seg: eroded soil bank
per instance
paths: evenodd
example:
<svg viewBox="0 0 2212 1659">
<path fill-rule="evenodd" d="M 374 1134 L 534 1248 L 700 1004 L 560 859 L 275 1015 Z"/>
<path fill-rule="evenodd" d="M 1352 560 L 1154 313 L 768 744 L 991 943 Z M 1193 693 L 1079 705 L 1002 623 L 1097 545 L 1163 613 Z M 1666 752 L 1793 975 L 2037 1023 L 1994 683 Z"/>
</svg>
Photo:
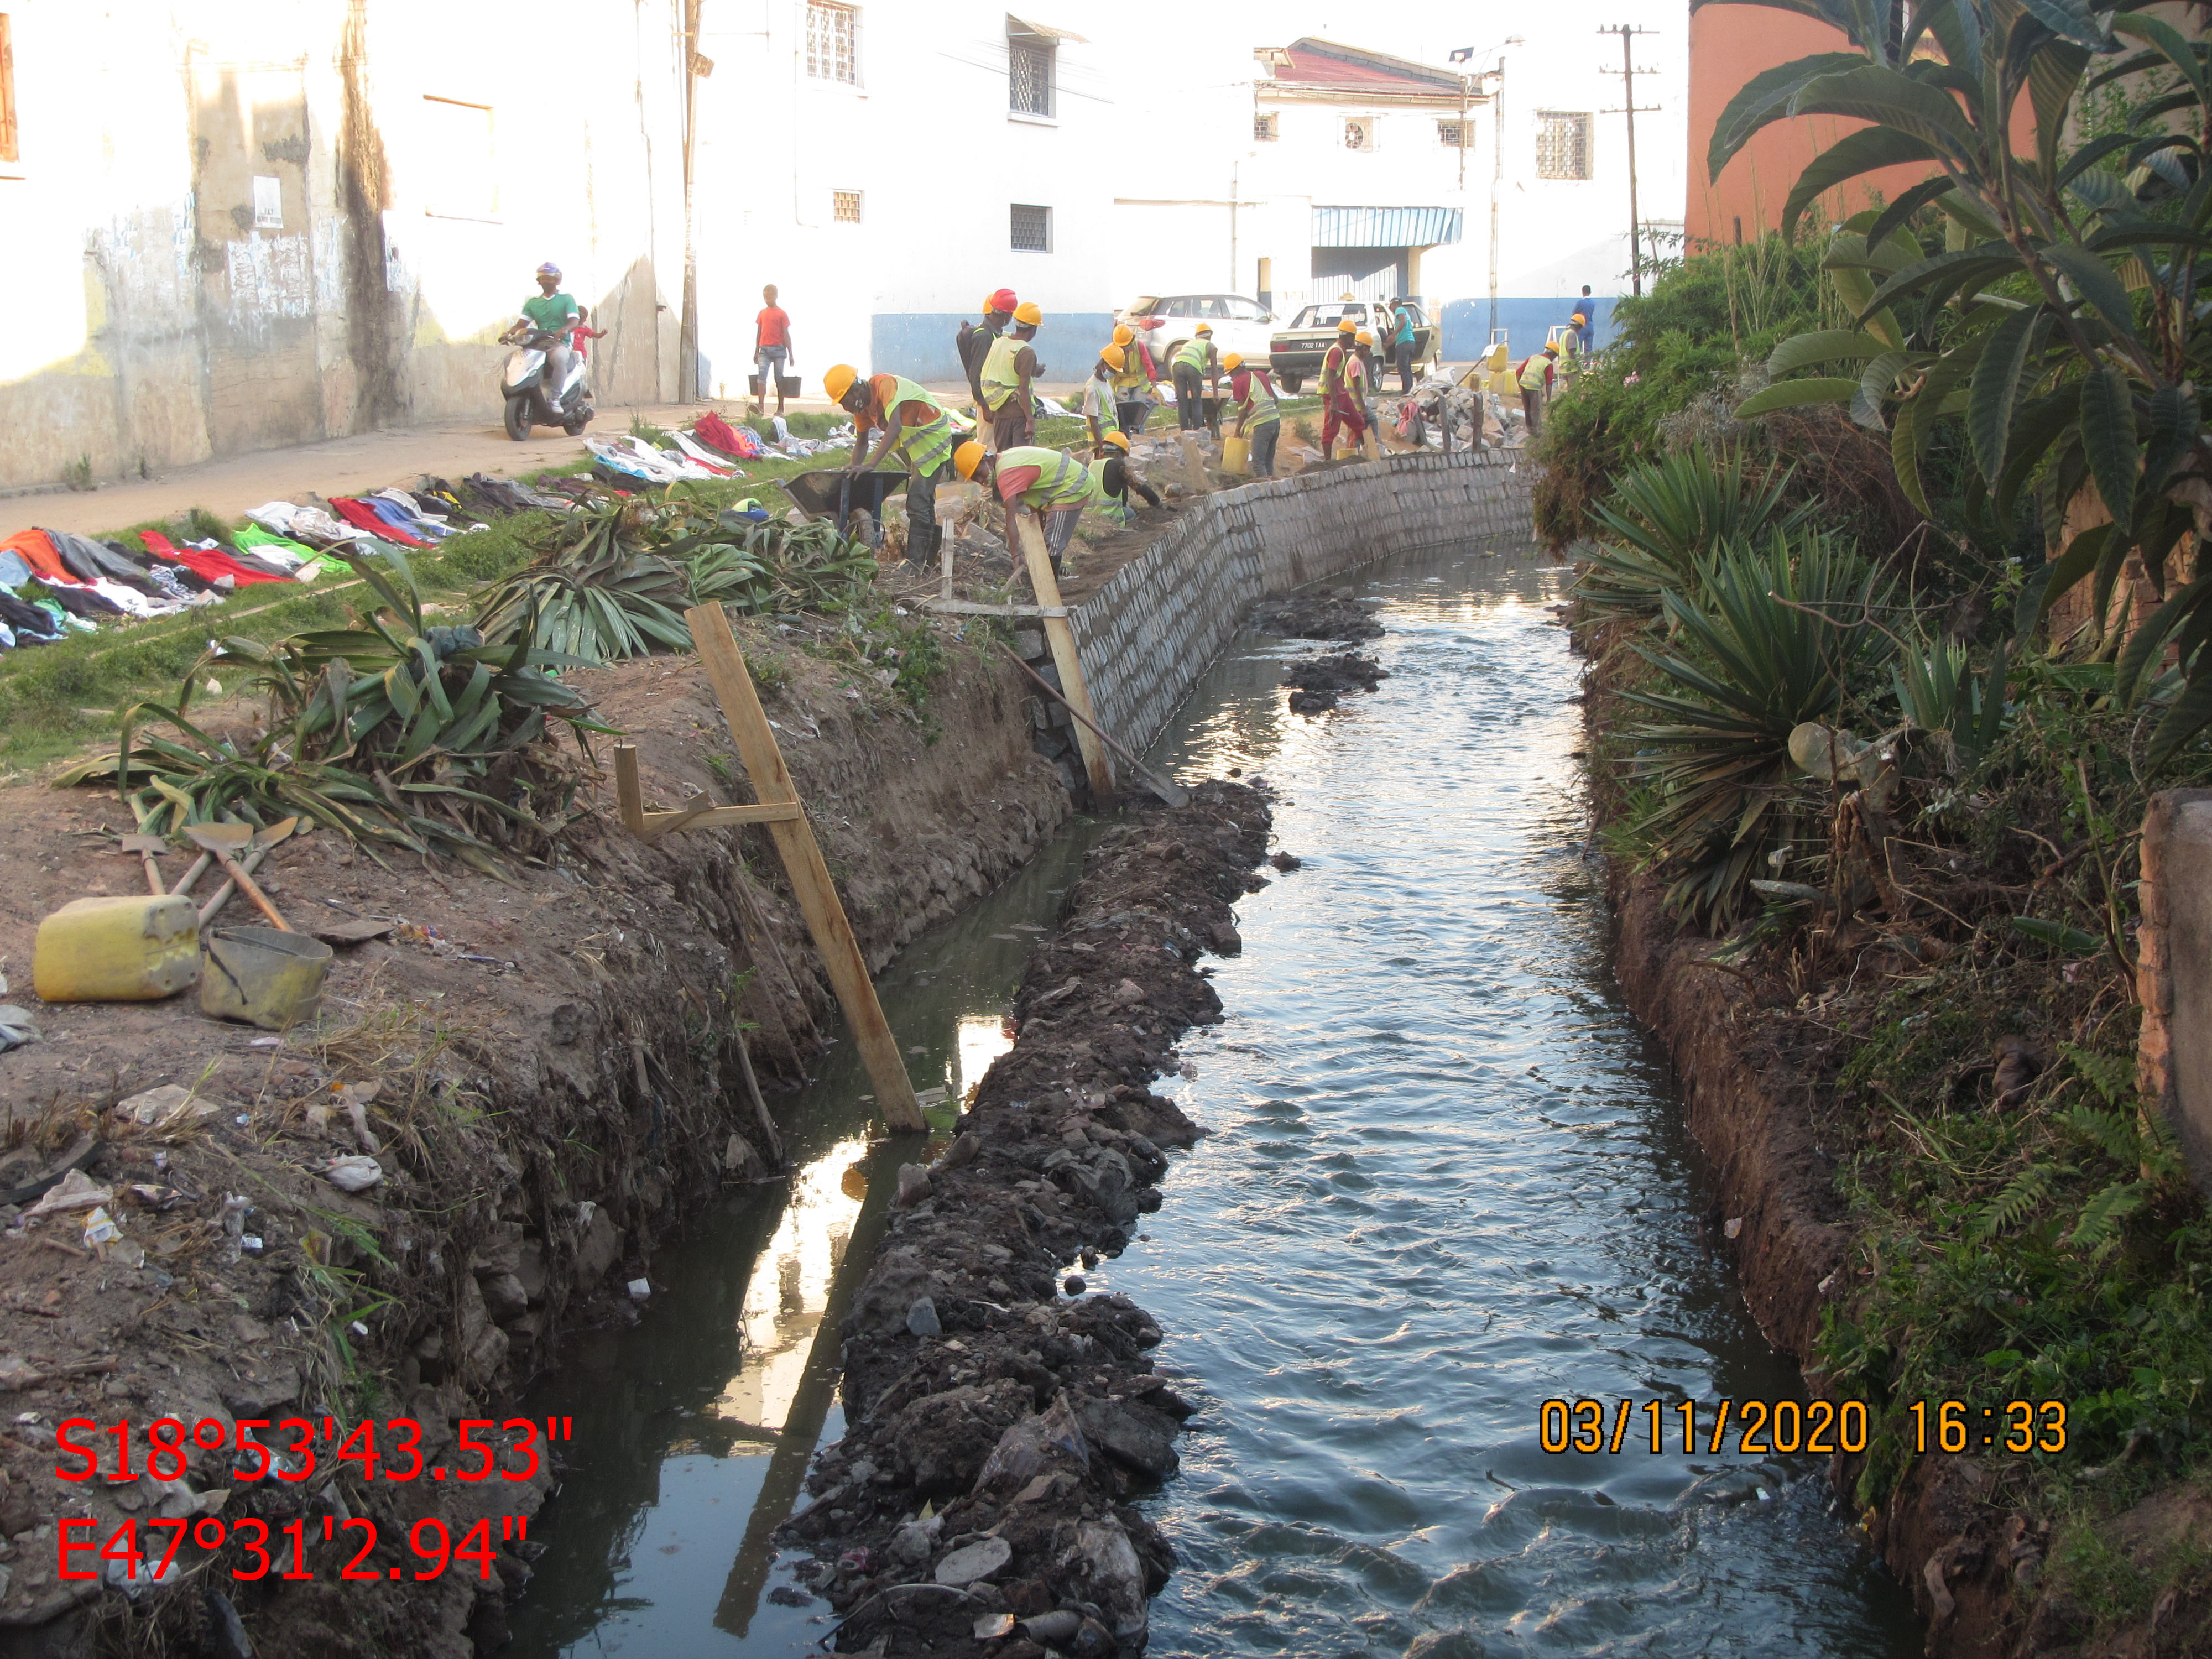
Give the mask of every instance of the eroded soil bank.
<svg viewBox="0 0 2212 1659">
<path fill-rule="evenodd" d="M 1167 1147 L 1189 1145 L 1200 1132 L 1170 1100 L 1150 1092 L 1186 1030 L 1221 1018 L 1200 957 L 1241 949 L 1230 905 L 1256 885 L 1271 817 L 1258 790 L 1217 780 L 1200 787 L 1184 808 L 1144 807 L 1093 849 L 1059 933 L 1030 960 L 1014 1005 L 1016 1045 L 993 1065 L 935 1163 L 902 1170 L 897 1213 L 847 1317 L 843 1393 L 849 1430 L 809 1474 L 812 1499 L 788 1526 L 817 1555 L 809 1582 L 842 1613 L 838 1650 L 1039 1659 L 1045 1647 L 1092 1656 L 1142 1649 L 1148 1602 L 1174 1565 L 1164 1539 L 1126 1500 L 1175 1474 L 1174 1441 L 1188 1409 L 1145 1357 L 1162 1332 L 1122 1295 L 1087 1296 L 1080 1274 L 1060 1270 L 1120 1251 L 1139 1216 L 1158 1207 Z"/>
<path fill-rule="evenodd" d="M 276 1037 L 201 1017 L 191 993 L 160 1003 L 36 1006 L 44 1040 L 0 1056 L 9 1188 L 74 1164 L 106 1191 L 121 1239 L 88 1249 L 80 1210 L 0 1233 L 0 1346 L 12 1422 L 0 1439 L 0 1625 L 12 1652 L 221 1652 L 228 1613 L 202 1593 L 220 1589 L 260 1654 L 465 1655 L 502 1640 L 505 1601 L 527 1581 L 534 1545 L 502 1536 L 500 1518 L 533 1512 L 559 1465 L 540 1434 L 532 1478 L 471 1484 L 365 1478 L 320 1431 L 368 1418 L 419 1420 L 422 1467 L 457 1465 L 456 1419 L 500 1413 L 570 1330 L 635 1321 L 658 1240 L 702 1188 L 769 1176 L 777 1152 L 742 1082 L 741 1042 L 769 1091 L 803 1076 L 831 1006 L 777 865 L 757 830 L 635 842 L 613 823 L 611 779 L 586 791 L 602 815 L 577 826 L 554 863 L 500 881 L 448 865 L 378 864 L 325 830 L 278 848 L 262 873 L 279 908 L 394 921 L 393 935 L 339 952 L 319 1028 Z M 795 648 L 793 633 L 744 633 L 787 759 L 872 965 L 1018 868 L 1067 815 L 1066 792 L 1030 745 L 1031 713 L 1013 668 L 960 645 L 918 720 L 885 688 Z M 131 827 L 111 793 L 23 787 L 0 796 L 12 833 L 0 853 L 0 967 L 27 996 L 36 923 L 70 898 L 143 890 L 114 836 Z M 638 744 L 648 804 L 751 796 L 695 659 L 652 660 L 580 676 L 607 719 Z M 103 1540 L 125 1521 L 190 1511 L 224 1522 L 306 1522 L 307 1579 L 233 1580 L 240 1547 L 179 1552 L 180 1585 L 141 1600 L 58 1578 L 60 1522 L 88 1516 Z M 143 1470 L 154 1420 L 212 1421 L 234 1445 L 236 1419 L 308 1413 L 314 1472 L 298 1485 L 234 1480 L 229 1451 L 193 1454 L 184 1492 L 112 1479 L 120 1448 L 103 1436 L 99 1478 L 58 1480 L 56 1425 L 74 1415 L 131 1425 L 131 1468 Z M 409 1528 L 434 1515 L 459 1539 L 486 1516 L 496 1559 L 416 1583 Z M 191 1094 L 179 1115 L 143 1124 L 117 1103 L 167 1084 Z M 352 1196 L 321 1174 L 336 1156 L 374 1156 L 383 1178 Z M 355 1583 L 338 1577 L 365 1534 L 320 1541 L 351 1517 L 379 1529 Z M 516 1429 L 488 1436 L 511 1470 L 528 1462 Z M 395 1471 L 410 1460 L 380 1435 Z"/>
</svg>

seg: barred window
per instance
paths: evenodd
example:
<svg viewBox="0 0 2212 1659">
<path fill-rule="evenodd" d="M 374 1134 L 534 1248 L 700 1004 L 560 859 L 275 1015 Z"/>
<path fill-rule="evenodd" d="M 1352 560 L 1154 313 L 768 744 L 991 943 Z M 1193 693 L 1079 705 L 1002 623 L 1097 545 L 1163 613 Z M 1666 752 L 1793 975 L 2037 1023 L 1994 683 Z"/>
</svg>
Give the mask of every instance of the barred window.
<svg viewBox="0 0 2212 1659">
<path fill-rule="evenodd" d="M 822 0 L 809 0 L 806 8 L 806 71 L 811 78 L 857 85 L 857 9 Z"/>
<path fill-rule="evenodd" d="M 1051 209 L 1047 205 L 1011 204 L 1011 248 L 1014 251 L 1051 252 Z"/>
<path fill-rule="evenodd" d="M 1456 149 L 1471 141 L 1472 134 L 1467 131 L 1466 124 L 1456 121 L 1437 121 L 1437 139 L 1442 146 Z"/>
<path fill-rule="evenodd" d="M 1051 118 L 1054 114 L 1054 78 L 1055 51 L 1050 45 L 1031 39 L 1009 40 L 1009 109 L 1013 112 Z"/>
<path fill-rule="evenodd" d="M 833 219 L 835 222 L 857 224 L 861 222 L 861 192 L 858 191 L 836 190 L 833 191 Z"/>
<path fill-rule="evenodd" d="M 1254 118 L 1254 139 L 1258 142 L 1275 142 L 1279 141 L 1278 116 L 1273 113 L 1258 113 Z"/>
<path fill-rule="evenodd" d="M 1552 179 L 1589 179 L 1591 176 L 1591 129 L 1593 116 L 1588 112 L 1537 112 L 1538 127 L 1536 153 L 1538 178 Z"/>
</svg>

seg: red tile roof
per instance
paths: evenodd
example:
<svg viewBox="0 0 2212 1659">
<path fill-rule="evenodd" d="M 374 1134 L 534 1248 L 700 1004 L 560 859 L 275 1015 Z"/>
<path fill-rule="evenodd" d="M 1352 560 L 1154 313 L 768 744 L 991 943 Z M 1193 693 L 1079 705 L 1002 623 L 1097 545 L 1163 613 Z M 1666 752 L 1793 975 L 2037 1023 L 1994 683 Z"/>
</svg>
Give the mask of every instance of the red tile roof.
<svg viewBox="0 0 2212 1659">
<path fill-rule="evenodd" d="M 1457 79 L 1447 71 L 1433 70 L 1357 48 L 1336 46 L 1326 51 L 1318 49 L 1326 45 L 1310 37 L 1294 42 L 1285 50 L 1290 64 L 1274 66 L 1272 77 L 1277 83 L 1366 88 L 1404 93 L 1432 93 L 1457 90 Z"/>
</svg>

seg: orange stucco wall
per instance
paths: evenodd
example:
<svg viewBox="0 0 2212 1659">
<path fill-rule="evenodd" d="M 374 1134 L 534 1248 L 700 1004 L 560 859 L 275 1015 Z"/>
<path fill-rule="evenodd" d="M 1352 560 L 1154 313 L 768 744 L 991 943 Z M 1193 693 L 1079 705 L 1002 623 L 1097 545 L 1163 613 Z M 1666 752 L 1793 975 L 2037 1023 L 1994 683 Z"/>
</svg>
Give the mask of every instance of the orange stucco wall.
<svg viewBox="0 0 2212 1659">
<path fill-rule="evenodd" d="M 1715 126 L 1729 102 L 1751 77 L 1771 67 L 1814 53 L 1851 50 L 1841 31 L 1808 18 L 1763 6 L 1714 3 L 1692 15 L 1689 53 L 1689 184 L 1684 218 L 1690 238 L 1718 242 L 1749 240 L 1778 227 L 1782 209 L 1799 173 L 1812 159 L 1863 123 L 1823 115 L 1776 122 L 1762 130 L 1728 165 L 1717 182 L 1710 179 L 1705 158 Z M 1862 176 L 1826 198 L 1833 217 L 1843 217 L 1869 204 L 1877 195 L 1889 200 L 1928 175 L 1926 167 L 1902 166 Z"/>
</svg>

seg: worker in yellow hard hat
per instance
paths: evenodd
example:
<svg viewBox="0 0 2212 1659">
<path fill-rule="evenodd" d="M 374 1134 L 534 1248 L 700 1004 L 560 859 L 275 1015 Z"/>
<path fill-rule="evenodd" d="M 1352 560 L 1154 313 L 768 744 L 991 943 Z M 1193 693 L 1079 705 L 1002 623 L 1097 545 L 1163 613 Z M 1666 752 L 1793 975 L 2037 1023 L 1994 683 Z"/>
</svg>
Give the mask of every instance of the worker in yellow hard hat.
<svg viewBox="0 0 2212 1659">
<path fill-rule="evenodd" d="M 1109 381 L 1118 428 L 1133 436 L 1141 434 L 1146 428 L 1152 402 L 1153 384 L 1141 351 L 1132 342 L 1119 341 L 1102 349 L 1102 359 L 1112 370 Z"/>
<path fill-rule="evenodd" d="M 994 447 L 1001 451 L 1030 442 L 1034 436 L 1034 395 L 1030 387 L 1043 368 L 1030 344 L 1042 322 L 1042 311 L 1034 302 L 1023 302 L 1012 312 L 1011 332 L 994 341 L 979 373 L 980 409 L 987 412 L 992 423 Z"/>
<path fill-rule="evenodd" d="M 1547 343 L 1540 354 L 1533 355 L 1522 364 L 1517 379 L 1518 387 L 1521 392 L 1528 435 L 1532 438 L 1540 431 L 1541 413 L 1547 392 L 1552 382 L 1553 368 L 1559 356 L 1558 346 Z"/>
<path fill-rule="evenodd" d="M 1338 320 L 1338 337 L 1323 356 L 1319 387 L 1323 404 L 1322 459 L 1332 459 L 1335 437 L 1340 427 L 1346 430 L 1348 445 L 1356 452 L 1367 430 L 1367 419 L 1362 388 L 1365 365 L 1358 341 L 1358 324 L 1347 314 Z"/>
<path fill-rule="evenodd" d="M 1086 423 L 1090 443 L 1094 453 L 1100 453 L 1104 433 L 1118 425 L 1114 399 L 1113 377 L 1126 359 L 1121 348 L 1110 345 L 1103 349 L 1091 376 L 1085 380 L 1079 412 Z"/>
<path fill-rule="evenodd" d="M 1230 376 L 1231 406 L 1237 412 L 1234 436 L 1249 437 L 1251 447 L 1250 465 L 1255 477 L 1272 477 L 1280 421 L 1277 394 L 1267 363 L 1249 364 L 1240 353 L 1229 353 L 1222 362 Z"/>
<path fill-rule="evenodd" d="M 1012 289 L 1002 288 L 986 296 L 981 307 L 982 322 L 978 325 L 971 325 L 963 321 L 956 336 L 956 346 L 978 411 L 984 408 L 979 374 L 991 346 L 1001 337 L 1018 304 Z"/>
<path fill-rule="evenodd" d="M 1089 468 L 1098 484 L 1102 500 L 1101 511 L 1109 520 L 1125 529 L 1138 523 L 1137 515 L 1128 499 L 1133 490 L 1156 510 L 1162 506 L 1161 498 L 1139 477 L 1130 456 L 1130 440 L 1124 431 L 1114 430 L 1105 433 L 1099 453 Z"/>
<path fill-rule="evenodd" d="M 1210 423 L 1206 419 L 1206 393 L 1209 386 L 1218 401 L 1220 358 L 1213 344 L 1212 325 L 1202 321 L 1196 325 L 1191 338 L 1182 344 L 1171 356 L 1170 368 L 1176 394 L 1179 429 L 1188 431 Z"/>
<path fill-rule="evenodd" d="M 994 456 L 986 454 L 981 444 L 970 441 L 955 451 L 954 465 L 960 476 L 995 489 L 1008 513 L 1010 547 L 1018 533 L 1013 521 L 1017 511 L 1027 511 L 1041 521 L 1054 574 L 1061 574 L 1064 556 L 1084 507 L 1102 499 L 1099 478 L 1078 458 L 1062 451 L 1031 445 L 1011 446 Z"/>
<path fill-rule="evenodd" d="M 950 416 L 933 395 L 909 379 L 884 373 L 862 380 L 851 366 L 840 363 L 827 371 L 823 380 L 827 395 L 854 416 L 856 442 L 846 471 L 855 477 L 876 468 L 888 456 L 896 452 L 908 466 L 906 557 L 926 571 L 936 558 L 940 532 L 935 519 L 935 490 L 947 478 L 955 439 Z M 871 453 L 868 436 L 879 431 L 882 436 Z"/>
</svg>

